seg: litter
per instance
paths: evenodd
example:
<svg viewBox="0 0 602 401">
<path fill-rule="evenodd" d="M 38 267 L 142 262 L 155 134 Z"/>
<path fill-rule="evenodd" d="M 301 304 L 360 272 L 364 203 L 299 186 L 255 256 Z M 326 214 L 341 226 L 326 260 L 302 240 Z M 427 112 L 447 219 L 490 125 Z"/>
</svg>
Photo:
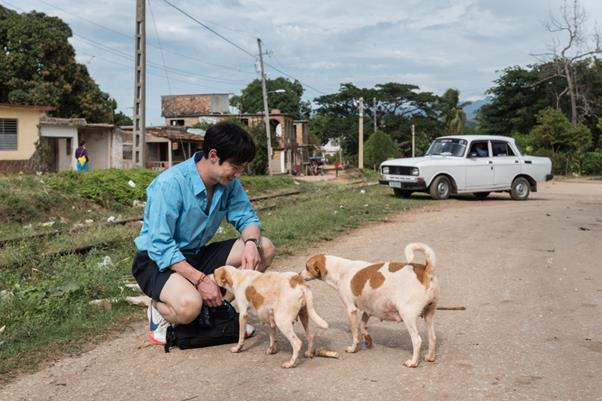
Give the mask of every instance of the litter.
<svg viewBox="0 0 602 401">
<path fill-rule="evenodd" d="M 107 219 L 107 223 L 114 223 L 116 221 L 116 217 L 114 216 L 109 216 Z"/>
<path fill-rule="evenodd" d="M 107 268 L 113 266 L 113 264 L 112 260 L 110 256 L 105 256 L 102 262 L 97 263 L 97 266 L 100 268 Z"/>
<path fill-rule="evenodd" d="M 339 359 L 340 357 L 339 353 L 334 351 L 331 351 L 323 349 L 320 349 L 316 351 L 315 356 L 322 357 L 326 357 Z"/>
<path fill-rule="evenodd" d="M 145 295 L 141 295 L 139 296 L 129 296 L 125 298 L 126 302 L 127 302 L 132 305 L 137 305 L 149 307 L 147 306 L 150 304 L 151 298 Z"/>
<path fill-rule="evenodd" d="M 131 180 L 129 180 L 128 183 L 129 186 L 133 188 L 137 187 L 136 186 L 135 182 Z"/>
</svg>

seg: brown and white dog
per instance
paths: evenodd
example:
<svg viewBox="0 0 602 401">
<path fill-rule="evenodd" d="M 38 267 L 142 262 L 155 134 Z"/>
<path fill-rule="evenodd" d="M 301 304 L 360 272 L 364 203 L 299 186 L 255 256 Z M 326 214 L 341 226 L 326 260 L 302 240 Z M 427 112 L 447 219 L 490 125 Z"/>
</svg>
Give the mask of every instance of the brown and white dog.
<svg viewBox="0 0 602 401">
<path fill-rule="evenodd" d="M 316 313 L 313 304 L 313 297 L 310 289 L 300 275 L 294 272 L 269 272 L 263 273 L 251 270 L 241 270 L 231 266 L 224 266 L 215 270 L 214 275 L 215 282 L 233 293 L 239 310 L 240 335 L 238 344 L 231 348 L 231 352 L 240 352 L 244 344 L 244 336 L 246 324 L 248 317 L 247 311 L 250 306 L 261 322 L 269 324 L 271 328 L 270 335 L 270 344 L 265 353 L 272 354 L 277 353 L 276 334 L 276 326 L 291 343 L 293 352 L 291 359 L 281 364 L 284 369 L 294 367 L 302 344 L 300 339 L 296 335 L 293 328 L 293 323 L 298 316 L 305 330 L 308 346 L 305 357 L 314 357 L 313 342 L 314 336 L 309 326 L 308 317 L 312 319 L 317 325 L 323 328 L 328 328 L 328 324 Z"/>
<path fill-rule="evenodd" d="M 406 246 L 405 251 L 407 262 L 396 262 L 376 263 L 351 260 L 324 254 L 313 256 L 306 263 L 306 268 L 301 274 L 305 280 L 320 279 L 337 290 L 343 302 L 348 314 L 353 340 L 352 346 L 347 347 L 346 352 L 357 352 L 359 347 L 358 318 L 358 311 L 362 311 L 362 334 L 367 348 L 372 347 L 372 339 L 368 333 L 367 322 L 371 316 L 390 321 L 404 322 L 411 337 L 413 348 L 413 357 L 405 362 L 406 367 L 417 367 L 422 340 L 417 328 L 418 317 L 424 316 L 428 331 L 428 353 L 424 359 L 432 363 L 435 359 L 436 338 L 433 321 L 440 290 L 437 279 L 433 274 L 435 255 L 431 248 L 422 243 L 411 243 Z M 426 264 L 413 263 L 414 253 L 419 249 L 425 254 Z"/>
</svg>

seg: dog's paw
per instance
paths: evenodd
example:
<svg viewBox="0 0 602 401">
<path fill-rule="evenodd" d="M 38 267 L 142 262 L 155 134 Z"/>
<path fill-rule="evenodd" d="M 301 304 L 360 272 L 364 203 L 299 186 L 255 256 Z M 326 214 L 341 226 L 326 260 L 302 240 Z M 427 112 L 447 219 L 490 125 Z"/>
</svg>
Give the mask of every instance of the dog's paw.
<svg viewBox="0 0 602 401">
<path fill-rule="evenodd" d="M 312 358 L 316 355 L 315 354 L 314 352 L 307 351 L 306 350 L 304 354 L 305 358 Z"/>
<path fill-rule="evenodd" d="M 266 354 L 269 355 L 274 354 L 278 352 L 278 349 L 276 345 L 272 346 L 269 346 L 266 350 Z"/>
<path fill-rule="evenodd" d="M 364 334 L 364 341 L 366 348 L 371 348 L 373 344 L 373 341 L 370 335 L 366 334 L 365 336 Z"/>
<path fill-rule="evenodd" d="M 243 346 L 238 346 L 234 346 L 230 348 L 230 351 L 233 353 L 239 353 L 241 351 L 242 347 Z"/>
<path fill-rule="evenodd" d="M 404 364 L 405 366 L 411 368 L 416 368 L 418 365 L 418 363 L 414 363 L 412 360 L 408 360 L 404 362 Z"/>
<path fill-rule="evenodd" d="M 433 362 L 435 361 L 435 357 L 434 355 L 432 356 L 428 355 L 424 357 L 424 360 L 428 362 Z"/>
<path fill-rule="evenodd" d="M 348 353 L 356 353 L 358 350 L 358 345 L 352 345 L 350 346 L 349 346 L 344 350 Z"/>
<path fill-rule="evenodd" d="M 286 361 L 281 364 L 281 367 L 286 369 L 291 368 L 293 368 L 295 363 L 294 361 Z"/>
</svg>

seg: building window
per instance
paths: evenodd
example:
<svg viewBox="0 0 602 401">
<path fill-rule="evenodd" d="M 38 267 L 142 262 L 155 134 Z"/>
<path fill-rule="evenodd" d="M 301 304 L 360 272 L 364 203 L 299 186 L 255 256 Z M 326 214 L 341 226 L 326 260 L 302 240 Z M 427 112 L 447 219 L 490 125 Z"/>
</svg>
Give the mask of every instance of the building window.
<svg viewBox="0 0 602 401">
<path fill-rule="evenodd" d="M 66 154 L 67 156 L 71 156 L 72 152 L 72 138 L 66 138 Z"/>
<path fill-rule="evenodd" d="M 132 160 L 133 158 L 133 145 L 131 144 L 124 144 L 123 147 L 122 152 L 122 156 L 123 160 Z"/>
<path fill-rule="evenodd" d="M 5 150 L 17 150 L 17 119 L 0 119 L 0 151 Z"/>
<path fill-rule="evenodd" d="M 185 120 L 181 119 L 178 119 L 174 120 L 170 120 L 170 125 L 173 126 L 184 126 L 185 124 Z"/>
</svg>

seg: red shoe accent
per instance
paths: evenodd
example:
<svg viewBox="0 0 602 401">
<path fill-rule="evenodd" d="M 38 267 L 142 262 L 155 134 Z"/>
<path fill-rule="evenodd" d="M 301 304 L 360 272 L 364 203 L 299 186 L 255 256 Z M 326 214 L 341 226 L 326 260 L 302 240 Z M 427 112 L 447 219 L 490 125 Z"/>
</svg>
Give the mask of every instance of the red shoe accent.
<svg viewBox="0 0 602 401">
<path fill-rule="evenodd" d="M 147 332 L 147 337 L 151 344 L 156 345 L 164 346 L 165 344 L 165 342 L 157 340 L 153 335 L 154 334 L 150 331 Z"/>
</svg>

